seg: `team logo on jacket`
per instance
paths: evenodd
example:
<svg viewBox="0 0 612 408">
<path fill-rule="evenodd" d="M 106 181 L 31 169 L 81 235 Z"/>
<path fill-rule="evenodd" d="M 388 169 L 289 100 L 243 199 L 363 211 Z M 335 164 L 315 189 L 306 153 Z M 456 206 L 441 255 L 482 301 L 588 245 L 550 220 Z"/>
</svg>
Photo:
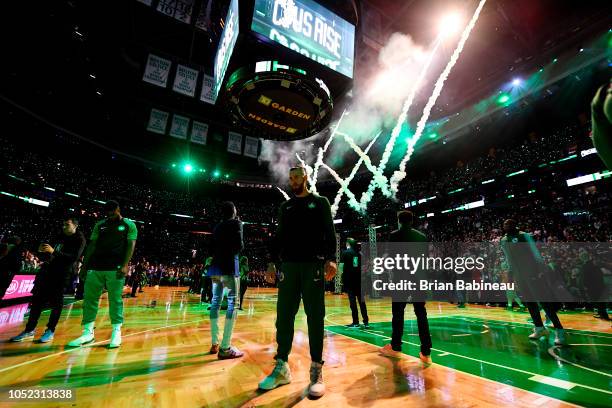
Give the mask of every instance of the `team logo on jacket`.
<svg viewBox="0 0 612 408">
<path fill-rule="evenodd" d="M 316 206 L 316 204 L 312 202 L 308 205 L 309 210 L 310 209 L 314 209 Z"/>
<path fill-rule="evenodd" d="M 125 226 L 124 225 L 120 225 L 119 227 L 118 225 L 118 231 L 123 231 L 125 230 Z"/>
</svg>

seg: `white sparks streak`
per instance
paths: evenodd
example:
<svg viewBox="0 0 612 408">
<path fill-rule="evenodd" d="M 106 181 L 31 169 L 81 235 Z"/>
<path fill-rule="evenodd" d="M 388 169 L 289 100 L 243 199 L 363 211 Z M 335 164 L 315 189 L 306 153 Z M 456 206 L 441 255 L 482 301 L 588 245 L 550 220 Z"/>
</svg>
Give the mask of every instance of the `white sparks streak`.
<svg viewBox="0 0 612 408">
<path fill-rule="evenodd" d="M 414 147 L 423 133 L 427 121 L 430 115 L 432 109 L 441 93 L 445 82 L 458 59 L 477 21 L 481 11 L 487 0 L 481 0 L 475 12 L 466 28 L 462 34 L 461 38 L 452 56 L 444 70 L 440 75 L 436 83 L 432 94 L 429 99 L 427 104 L 424 109 L 421 118 L 418 123 L 415 133 L 408 143 L 407 152 L 401 162 L 397 171 L 395 171 L 390 181 L 391 189 L 396 196 L 399 183 L 405 178 L 407 174 L 405 170 L 407 162 L 409 161 L 414 151 Z"/>
<path fill-rule="evenodd" d="M 345 178 L 341 184 L 333 203 L 331 207 L 332 215 L 335 216 L 338 210 L 340 202 L 350 183 L 353 179 L 364 160 L 364 159 L 361 155 L 360 158 L 356 164 L 347 178 Z M 350 207 L 356 210 L 356 211 L 360 211 L 361 209 L 358 202 L 354 198 L 353 200 L 349 199 L 348 203 Z M 366 156 L 370 149 L 378 138 L 382 132 L 378 132 L 378 134 L 374 137 L 366 148 L 364 152 Z"/>
<path fill-rule="evenodd" d="M 401 131 L 403 125 L 407 120 L 408 112 L 417 94 L 434 59 L 434 57 L 441 43 L 442 36 L 439 36 L 436 40 L 426 62 L 422 68 L 417 79 L 412 88 L 409 95 L 404 103 L 402 110 L 392 131 L 391 136 L 385 147 L 381 160 L 378 166 L 378 172 L 383 174 L 387 163 L 390 158 L 397 139 Z M 383 186 L 378 183 L 374 177 L 370 182 L 367 190 L 361 195 L 360 204 L 363 211 L 371 199 L 374 191 L 377 186 L 383 189 Z M 387 190 L 387 180 L 384 176 L 380 181 L 384 182 L 384 189 Z"/>
<path fill-rule="evenodd" d="M 338 132 L 338 135 L 342 136 L 349 145 L 360 157 L 364 162 L 369 171 L 372 172 L 374 179 L 380 186 L 381 190 L 385 196 L 391 198 L 392 196 L 391 192 L 388 188 L 385 176 L 371 162 L 370 158 L 361 149 L 354 141 L 350 136 L 342 132 Z"/>
<path fill-rule="evenodd" d="M 319 167 L 323 164 L 323 155 L 327 150 L 338 130 L 342 120 L 346 114 L 347 110 L 345 109 L 339 119 L 332 133 L 325 144 L 323 148 L 319 148 L 316 161 L 314 167 L 312 175 L 311 188 L 313 193 L 317 193 L 316 186 L 318 175 L 318 171 Z"/>
<path fill-rule="evenodd" d="M 286 199 L 284 200 L 289 200 L 290 198 L 288 194 L 283 190 L 279 187 L 278 186 L 276 187 L 283 196 Z"/>
</svg>

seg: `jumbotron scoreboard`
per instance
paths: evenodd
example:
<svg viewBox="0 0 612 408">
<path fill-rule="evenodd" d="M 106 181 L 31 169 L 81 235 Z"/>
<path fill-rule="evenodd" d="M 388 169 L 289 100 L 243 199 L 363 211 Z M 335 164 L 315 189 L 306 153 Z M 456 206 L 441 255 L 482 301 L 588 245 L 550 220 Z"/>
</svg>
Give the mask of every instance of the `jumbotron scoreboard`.
<svg viewBox="0 0 612 408">
<path fill-rule="evenodd" d="M 355 25 L 313 0 L 230 0 L 214 63 L 214 92 L 235 127 L 252 136 L 275 140 L 296 140 L 309 137 L 324 129 L 331 119 L 335 102 L 351 88 L 354 68 L 355 48 Z"/>
</svg>

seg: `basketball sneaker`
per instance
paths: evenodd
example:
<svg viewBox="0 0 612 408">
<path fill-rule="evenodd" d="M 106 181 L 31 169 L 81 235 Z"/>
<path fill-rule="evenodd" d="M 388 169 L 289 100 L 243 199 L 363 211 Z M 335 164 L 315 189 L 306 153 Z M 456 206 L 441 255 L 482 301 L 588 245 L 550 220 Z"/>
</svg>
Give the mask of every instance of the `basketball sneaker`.
<svg viewBox="0 0 612 408">
<path fill-rule="evenodd" d="M 324 395 L 325 391 L 325 385 L 323 381 L 322 372 L 323 363 L 312 362 L 310 369 L 310 383 L 308 391 L 309 396 L 313 397 L 318 398 Z"/>
<path fill-rule="evenodd" d="M 529 339 L 533 340 L 537 340 L 548 335 L 549 334 L 548 330 L 544 327 L 535 327 L 533 333 L 529 335 Z"/>
<path fill-rule="evenodd" d="M 264 390 L 271 390 L 279 386 L 291 383 L 291 374 L 290 369 L 288 363 L 282 360 L 276 359 L 276 364 L 271 374 L 264 378 L 259 384 L 259 389 Z"/>
</svg>

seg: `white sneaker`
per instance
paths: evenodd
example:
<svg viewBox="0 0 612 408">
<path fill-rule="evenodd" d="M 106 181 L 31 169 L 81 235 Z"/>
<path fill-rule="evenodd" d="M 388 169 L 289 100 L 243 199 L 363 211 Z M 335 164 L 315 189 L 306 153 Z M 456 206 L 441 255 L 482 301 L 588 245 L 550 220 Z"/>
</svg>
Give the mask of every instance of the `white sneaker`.
<svg viewBox="0 0 612 408">
<path fill-rule="evenodd" d="M 95 340 L 94 335 L 94 322 L 88 323 L 83 326 L 83 334 L 79 337 L 77 339 L 73 340 L 66 345 L 69 347 L 79 347 L 83 345 L 91 343 Z"/>
<path fill-rule="evenodd" d="M 549 334 L 548 330 L 544 327 L 536 327 L 535 326 L 534 331 L 530 336 L 529 334 L 529 339 L 536 340 Z"/>
<path fill-rule="evenodd" d="M 271 374 L 264 378 L 259 384 L 259 389 L 264 390 L 271 390 L 279 386 L 291 383 L 291 374 L 290 369 L 288 363 L 282 360 L 276 359 L 276 364 Z"/>
<path fill-rule="evenodd" d="M 114 324 L 109 345 L 108 347 L 111 348 L 117 348 L 121 345 L 122 341 L 121 334 L 121 324 Z"/>
<path fill-rule="evenodd" d="M 325 385 L 323 381 L 322 373 L 323 363 L 312 362 L 310 370 L 310 383 L 308 391 L 309 396 L 313 397 L 318 398 L 324 395 L 325 391 Z"/>
<path fill-rule="evenodd" d="M 565 340 L 565 334 L 564 329 L 556 329 L 555 336 L 554 344 L 558 346 L 560 346 L 565 345 L 566 341 Z"/>
</svg>

